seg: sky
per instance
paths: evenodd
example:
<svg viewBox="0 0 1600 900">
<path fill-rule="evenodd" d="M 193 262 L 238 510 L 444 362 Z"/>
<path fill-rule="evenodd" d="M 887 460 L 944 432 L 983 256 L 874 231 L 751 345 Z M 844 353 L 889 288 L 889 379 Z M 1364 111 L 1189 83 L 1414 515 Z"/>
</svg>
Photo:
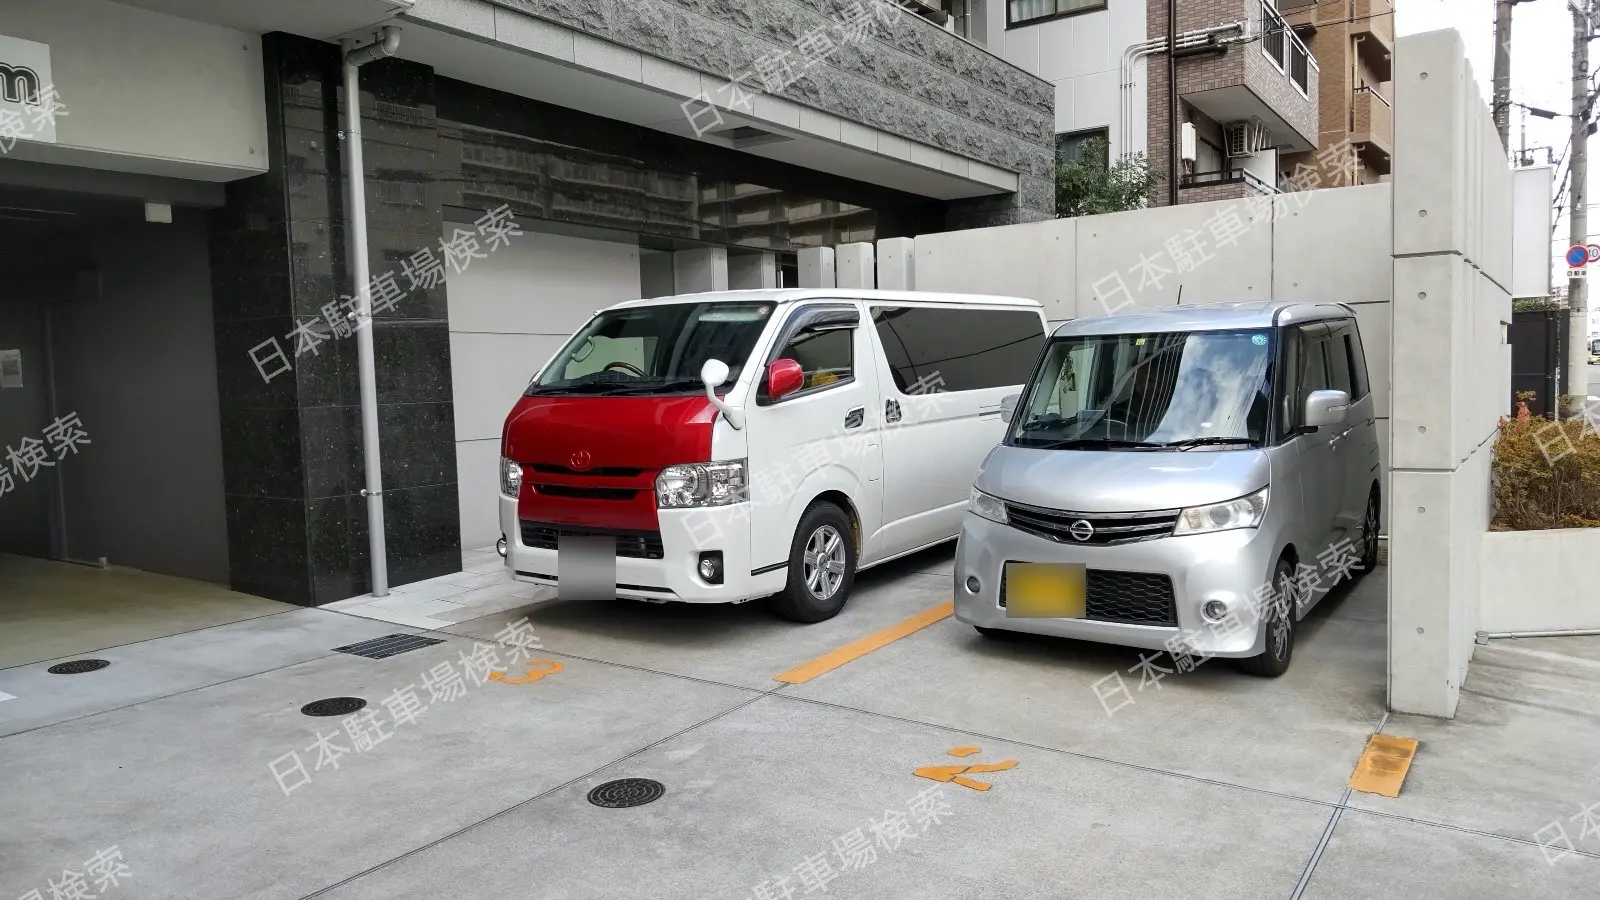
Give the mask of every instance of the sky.
<svg viewBox="0 0 1600 900">
<path fill-rule="evenodd" d="M 1563 114 L 1571 109 L 1572 19 L 1566 0 L 1524 0 L 1513 7 L 1511 63 L 1512 100 Z M 1487 103 L 1492 102 L 1495 0 L 1396 0 L 1396 32 L 1401 35 L 1452 27 L 1461 33 L 1469 62 Z M 1571 125 L 1568 117 L 1549 120 L 1526 116 L 1528 147 L 1551 147 L 1558 162 L 1567 148 Z M 1568 247 L 1569 227 L 1563 211 L 1553 241 L 1553 256 L 1558 256 Z M 1520 109 L 1512 108 L 1510 139 L 1512 148 L 1521 147 L 1524 116 Z M 1590 197 L 1593 193 L 1600 167 L 1600 138 L 1591 139 Z M 1591 240 L 1600 240 L 1600 219 L 1590 218 Z M 1600 57 L 1600 43 L 1591 44 L 1591 70 Z M 1536 164 L 1545 162 L 1544 150 L 1534 154 Z M 1565 169 L 1558 170 L 1558 182 Z"/>
</svg>

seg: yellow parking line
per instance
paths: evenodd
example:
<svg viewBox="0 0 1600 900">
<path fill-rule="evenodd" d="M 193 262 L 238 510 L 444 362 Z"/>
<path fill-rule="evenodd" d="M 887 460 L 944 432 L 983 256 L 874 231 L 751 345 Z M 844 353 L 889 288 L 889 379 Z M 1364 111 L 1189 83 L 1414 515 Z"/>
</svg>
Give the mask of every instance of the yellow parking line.
<svg viewBox="0 0 1600 900">
<path fill-rule="evenodd" d="M 1393 798 L 1398 796 L 1418 746 L 1418 741 L 1408 738 L 1402 738 L 1373 733 L 1348 782 L 1348 786 L 1354 790 Z"/>
<path fill-rule="evenodd" d="M 776 676 L 775 680 L 792 684 L 803 683 L 840 667 L 866 654 L 951 616 L 953 612 L 953 601 L 947 601 L 935 607 L 888 628 L 853 642 L 811 661 Z"/>
</svg>

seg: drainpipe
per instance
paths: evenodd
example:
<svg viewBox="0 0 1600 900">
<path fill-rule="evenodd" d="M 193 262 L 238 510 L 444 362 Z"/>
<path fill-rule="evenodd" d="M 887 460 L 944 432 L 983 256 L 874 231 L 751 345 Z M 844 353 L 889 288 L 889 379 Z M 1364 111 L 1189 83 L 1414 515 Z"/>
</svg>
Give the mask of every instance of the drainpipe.
<svg viewBox="0 0 1600 900">
<path fill-rule="evenodd" d="M 371 596 L 384 598 L 388 593 L 386 549 L 372 325 L 360 105 L 359 66 L 394 54 L 398 48 L 401 30 L 395 26 L 383 26 L 380 38 L 360 47 L 354 39 L 344 40 L 343 75 L 346 117 L 345 139 L 349 228 L 348 248 L 351 260 L 356 308 L 354 325 L 357 344 L 365 486 L 361 493 L 366 500 L 369 537 Z"/>
<path fill-rule="evenodd" d="M 1168 45 L 1165 38 L 1153 38 L 1130 45 L 1123 51 L 1121 64 L 1119 134 L 1119 145 L 1125 155 L 1133 141 L 1134 90 L 1138 85 L 1135 73 L 1137 63 L 1149 56 L 1166 51 Z M 1208 46 L 1216 36 L 1235 31 L 1240 35 L 1248 35 L 1248 24 L 1242 21 L 1192 30 L 1178 35 L 1176 47 L 1180 50 Z"/>
<path fill-rule="evenodd" d="M 1168 198 L 1170 207 L 1178 205 L 1179 191 L 1178 180 L 1180 152 L 1179 147 L 1181 132 L 1179 121 L 1179 107 L 1176 82 L 1177 70 L 1177 28 L 1176 24 L 1177 0 L 1167 0 L 1167 65 L 1169 94 L 1168 98 L 1169 156 L 1168 162 L 1169 176 Z"/>
<path fill-rule="evenodd" d="M 1515 639 L 1572 636 L 1593 636 L 1600 635 L 1600 629 L 1569 629 L 1565 630 L 1530 631 L 1518 632 L 1477 632 L 1475 638 L 1477 644 L 1486 645 L 1490 640 L 1499 639 Z"/>
</svg>

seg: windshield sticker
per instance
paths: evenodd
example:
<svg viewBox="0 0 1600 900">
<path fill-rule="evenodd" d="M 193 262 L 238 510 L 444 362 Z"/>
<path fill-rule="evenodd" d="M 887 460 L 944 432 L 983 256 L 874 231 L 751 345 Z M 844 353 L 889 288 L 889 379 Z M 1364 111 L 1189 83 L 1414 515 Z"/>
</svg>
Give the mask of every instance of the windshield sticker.
<svg viewBox="0 0 1600 900">
<path fill-rule="evenodd" d="M 1257 334 L 1252 336 L 1252 344 L 1256 346 L 1265 346 L 1267 343 L 1267 339 L 1265 335 Z"/>
<path fill-rule="evenodd" d="M 696 319 L 700 322 L 753 322 L 763 320 L 769 312 L 766 307 L 753 308 L 716 310 L 708 310 L 700 314 Z"/>
</svg>

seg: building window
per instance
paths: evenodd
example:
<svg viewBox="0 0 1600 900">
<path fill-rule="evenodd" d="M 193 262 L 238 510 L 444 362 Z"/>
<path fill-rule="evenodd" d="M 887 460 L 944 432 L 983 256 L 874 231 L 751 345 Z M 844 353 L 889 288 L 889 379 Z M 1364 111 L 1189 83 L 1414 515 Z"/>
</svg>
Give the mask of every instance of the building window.
<svg viewBox="0 0 1600 900">
<path fill-rule="evenodd" d="M 1109 127 L 1103 127 L 1075 132 L 1056 134 L 1056 146 L 1058 163 L 1076 162 L 1089 141 L 1096 139 L 1104 142 L 1101 147 L 1102 152 L 1101 165 L 1109 165 Z"/>
<path fill-rule="evenodd" d="M 1107 8 L 1107 0 L 1007 0 L 1008 27 L 1016 27 L 1054 18 L 1073 15 Z"/>
</svg>

